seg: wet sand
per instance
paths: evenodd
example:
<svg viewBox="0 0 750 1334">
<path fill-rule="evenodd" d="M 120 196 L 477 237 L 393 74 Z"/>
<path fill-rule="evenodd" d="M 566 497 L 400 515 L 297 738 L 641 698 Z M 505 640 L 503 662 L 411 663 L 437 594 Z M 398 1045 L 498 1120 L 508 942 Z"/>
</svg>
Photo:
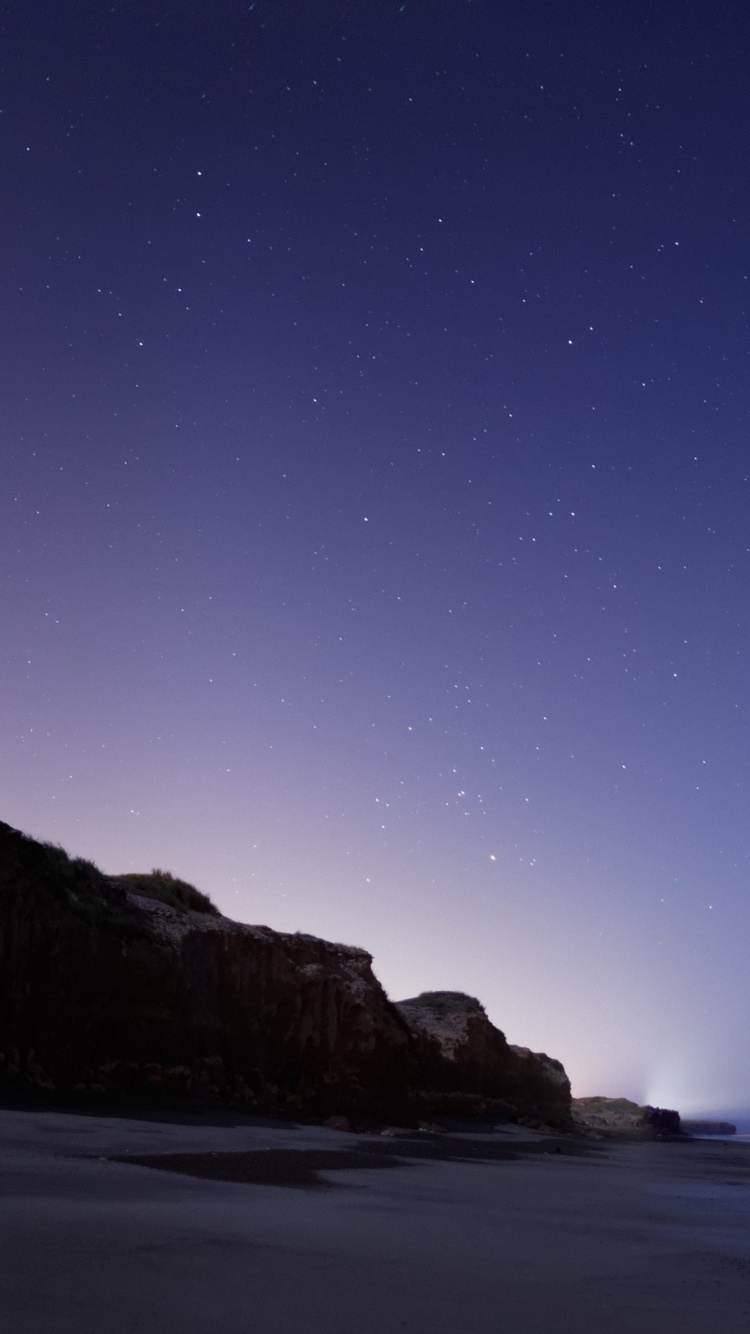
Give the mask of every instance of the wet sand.
<svg viewBox="0 0 750 1334">
<path fill-rule="evenodd" d="M 0 1309 L 3 1327 L 19 1334 L 205 1334 L 216 1329 L 225 1334 L 395 1334 L 589 1334 L 745 1334 L 750 1326 L 750 1146 L 694 1141 L 612 1145 L 546 1137 L 511 1127 L 488 1133 L 361 1135 L 243 1119 L 221 1125 L 8 1109 L 0 1112 Z"/>
</svg>

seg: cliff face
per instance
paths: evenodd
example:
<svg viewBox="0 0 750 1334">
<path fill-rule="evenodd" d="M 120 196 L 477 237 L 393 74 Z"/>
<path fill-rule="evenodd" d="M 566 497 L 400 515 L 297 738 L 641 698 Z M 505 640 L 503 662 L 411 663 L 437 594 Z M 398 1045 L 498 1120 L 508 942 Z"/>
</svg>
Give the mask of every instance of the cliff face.
<svg viewBox="0 0 750 1334">
<path fill-rule="evenodd" d="M 433 991 L 396 1004 L 397 1008 L 418 1040 L 426 1095 L 435 1107 L 449 1112 L 450 1108 L 511 1114 L 557 1127 L 566 1127 L 570 1124 L 571 1086 L 562 1065 L 548 1056 L 510 1045 L 502 1032 L 491 1023 L 479 1001 L 462 993 Z"/>
<path fill-rule="evenodd" d="M 200 911 L 134 892 L 135 880 L 105 877 L 89 863 L 74 861 L 0 823 L 0 1075 L 44 1087 L 215 1093 L 244 1106 L 289 1110 L 340 1110 L 403 1118 L 428 1114 L 445 1093 L 469 1093 L 503 1100 L 509 1115 L 528 1115 L 559 1124 L 567 1118 L 560 1081 L 550 1080 L 533 1057 L 506 1057 L 512 1051 L 487 1019 L 471 1014 L 470 1037 L 451 1055 L 409 1020 L 408 1008 L 391 1005 L 371 969 L 371 956 L 360 949 L 229 921 L 196 896 Z"/>
</svg>

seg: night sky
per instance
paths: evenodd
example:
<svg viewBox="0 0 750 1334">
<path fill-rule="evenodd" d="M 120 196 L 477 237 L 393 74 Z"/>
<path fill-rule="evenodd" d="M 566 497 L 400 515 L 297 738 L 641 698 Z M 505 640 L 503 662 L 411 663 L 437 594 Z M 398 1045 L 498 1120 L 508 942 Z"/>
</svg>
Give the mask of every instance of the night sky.
<svg viewBox="0 0 750 1334">
<path fill-rule="evenodd" d="M 742 3 L 449 0 L 87 0 L 0 8 L 2 487 L 0 491 L 0 818 L 115 872 L 165 867 L 201 886 L 229 916 L 363 945 L 393 999 L 443 987 L 477 994 L 509 1039 L 562 1059 L 578 1094 L 611 1093 L 690 1110 L 750 1107 L 748 823 L 750 20 Z"/>
</svg>

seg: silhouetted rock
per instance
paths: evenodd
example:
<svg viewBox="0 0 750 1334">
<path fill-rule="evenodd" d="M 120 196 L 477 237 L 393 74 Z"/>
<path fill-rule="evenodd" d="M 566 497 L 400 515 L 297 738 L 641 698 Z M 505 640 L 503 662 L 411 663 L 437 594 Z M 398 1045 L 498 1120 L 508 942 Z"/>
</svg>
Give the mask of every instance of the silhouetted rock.
<svg viewBox="0 0 750 1334">
<path fill-rule="evenodd" d="M 644 1108 L 645 1118 L 645 1124 L 661 1134 L 670 1135 L 678 1135 L 682 1134 L 681 1119 L 679 1111 L 647 1106 Z"/>
<path fill-rule="evenodd" d="M 106 877 L 90 863 L 29 838 L 0 822 L 0 1077 L 44 1089 L 113 1092 L 187 1093 L 220 1096 L 239 1106 L 287 1112 L 359 1114 L 411 1121 L 440 1110 L 534 1118 L 560 1126 L 569 1120 L 569 1087 L 561 1065 L 509 1047 L 475 1000 L 450 1001 L 456 1038 L 453 1050 L 438 1033 L 426 1033 L 420 1012 L 436 1013 L 433 1001 L 410 1013 L 415 1001 L 393 1006 L 371 970 L 371 956 L 362 949 L 237 923 L 222 916 L 202 894 L 162 873 L 143 877 Z"/>
<path fill-rule="evenodd" d="M 737 1127 L 732 1123 L 722 1121 L 681 1119 L 681 1131 L 688 1136 L 704 1136 L 708 1135 L 729 1136 L 737 1134 Z"/>
</svg>

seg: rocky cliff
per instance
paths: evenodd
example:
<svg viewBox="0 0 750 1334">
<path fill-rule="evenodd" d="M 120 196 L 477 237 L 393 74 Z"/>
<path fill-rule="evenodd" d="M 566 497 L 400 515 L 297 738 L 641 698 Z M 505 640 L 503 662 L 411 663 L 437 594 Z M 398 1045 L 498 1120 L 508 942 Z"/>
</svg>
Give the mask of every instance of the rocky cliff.
<svg viewBox="0 0 750 1334">
<path fill-rule="evenodd" d="M 569 1123 L 570 1091 L 560 1064 L 509 1047 L 476 1001 L 452 999 L 457 1037 L 452 1051 L 421 1017 L 436 1006 L 429 999 L 392 1005 L 371 970 L 371 955 L 360 949 L 229 921 L 193 888 L 164 875 L 107 877 L 89 862 L 69 859 L 62 850 L 37 842 L 0 822 L 0 1077 L 49 1089 L 202 1093 L 221 1096 L 243 1107 L 314 1113 L 333 1110 L 410 1120 L 440 1110 L 483 1111 L 563 1125 Z"/>
<path fill-rule="evenodd" d="M 447 1111 L 452 1108 L 519 1116 L 536 1124 L 545 1122 L 554 1126 L 569 1125 L 571 1101 L 570 1085 L 563 1066 L 553 1058 L 508 1044 L 504 1034 L 491 1023 L 479 1001 L 460 992 L 431 992 L 397 1003 L 397 1008 L 418 1040 L 425 1092 L 434 1106 Z"/>
<path fill-rule="evenodd" d="M 683 1133 L 679 1111 L 639 1105 L 629 1099 L 593 1096 L 573 1099 L 572 1106 L 573 1121 L 578 1130 L 599 1138 L 626 1136 L 637 1138 L 679 1135 Z"/>
</svg>

